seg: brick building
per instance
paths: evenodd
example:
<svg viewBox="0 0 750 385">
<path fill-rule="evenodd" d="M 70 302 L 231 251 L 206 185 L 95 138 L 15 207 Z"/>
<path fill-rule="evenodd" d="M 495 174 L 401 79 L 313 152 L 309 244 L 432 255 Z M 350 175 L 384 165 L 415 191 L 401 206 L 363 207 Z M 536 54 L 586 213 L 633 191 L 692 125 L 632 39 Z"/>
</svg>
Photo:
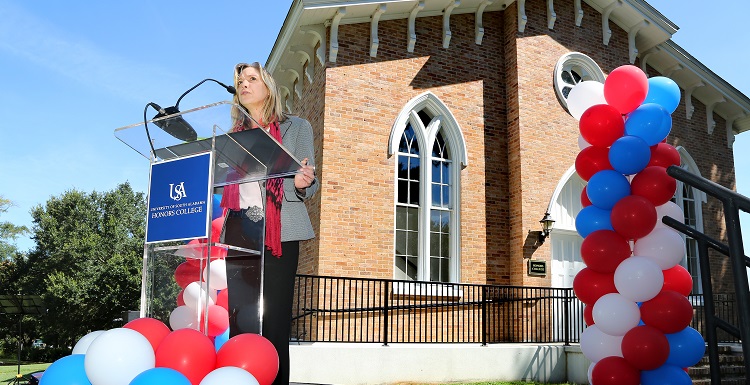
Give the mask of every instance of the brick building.
<svg viewBox="0 0 750 385">
<path fill-rule="evenodd" d="M 266 66 L 273 73 L 285 97 L 288 110 L 312 122 L 321 190 L 309 207 L 318 238 L 303 244 L 300 273 L 334 276 L 504 285 L 570 287 L 574 275 L 582 266 L 578 249 L 582 240 L 575 230 L 574 217 L 581 208 L 580 196 L 584 183 L 575 173 L 574 162 L 579 150 L 577 121 L 567 113 L 565 98 L 573 85 L 582 80 L 603 80 L 609 71 L 626 63 L 641 67 L 649 76 L 669 76 L 681 87 L 682 101 L 673 115 L 673 128 L 667 142 L 678 148 L 686 169 L 734 190 L 733 136 L 750 129 L 750 100 L 669 39 L 678 27 L 642 0 L 529 1 L 517 0 L 392 0 L 382 1 L 294 0 Z M 676 202 L 685 208 L 686 221 L 716 239 L 726 239 L 721 204 L 698 191 L 678 185 Z M 548 239 L 541 245 L 536 241 L 545 211 L 556 221 Z M 697 253 L 689 238 L 684 265 L 698 278 Z M 527 259 L 547 261 L 547 274 L 539 276 L 527 274 Z M 731 291 L 731 280 L 719 279 L 715 291 Z M 723 265 L 712 270 L 727 275 Z M 694 291 L 701 292 L 697 278 Z"/>
</svg>

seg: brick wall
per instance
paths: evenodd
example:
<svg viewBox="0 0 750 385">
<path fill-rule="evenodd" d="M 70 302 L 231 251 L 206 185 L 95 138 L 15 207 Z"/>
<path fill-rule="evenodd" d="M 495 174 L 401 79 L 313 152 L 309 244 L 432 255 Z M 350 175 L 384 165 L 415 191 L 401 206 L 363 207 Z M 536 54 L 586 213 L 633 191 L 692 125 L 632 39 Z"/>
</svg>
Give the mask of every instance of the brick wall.
<svg viewBox="0 0 750 385">
<path fill-rule="evenodd" d="M 474 14 L 452 15 L 450 48 L 442 49 L 442 17 L 417 18 L 415 52 L 406 52 L 407 19 L 380 21 L 378 31 L 380 43 L 376 59 L 369 56 L 369 23 L 340 25 L 337 63 L 327 62 L 325 68 L 315 62 L 314 84 L 304 84 L 303 100 L 295 103 L 295 112 L 311 121 L 316 137 L 316 160 L 321 190 L 309 205 L 318 239 L 304 243 L 300 272 L 339 276 L 393 278 L 394 178 L 395 158 L 387 155 L 388 142 L 394 120 L 408 101 L 427 90 L 435 94 L 453 113 L 463 131 L 470 165 L 461 171 L 461 282 L 525 285 L 550 285 L 550 276 L 539 278 L 526 276 L 524 256 L 550 260 L 549 242 L 532 252 L 524 248 L 529 232 L 536 230 L 560 178 L 573 165 L 577 152 L 578 123 L 559 105 L 553 86 L 553 68 L 560 56 L 573 51 L 583 52 L 597 62 L 605 73 L 628 62 L 628 34 L 611 22 L 612 36 L 608 46 L 602 45 L 602 15 L 585 3 L 582 27 L 575 26 L 573 3 L 555 3 L 557 18 L 553 31 L 547 28 L 545 0 L 526 1 L 527 24 L 524 33 L 518 33 L 516 7 L 484 14 L 485 35 L 481 46 L 474 44 Z M 694 118 L 686 120 L 684 101 L 673 115 L 674 127 L 668 143 L 685 147 L 700 166 L 702 175 L 734 189 L 734 169 L 732 151 L 727 148 L 723 120 L 716 116 L 717 128 L 712 136 L 706 133 L 705 107 L 696 100 Z M 702 213 L 708 235 L 725 240 L 720 205 L 710 198 Z"/>
</svg>

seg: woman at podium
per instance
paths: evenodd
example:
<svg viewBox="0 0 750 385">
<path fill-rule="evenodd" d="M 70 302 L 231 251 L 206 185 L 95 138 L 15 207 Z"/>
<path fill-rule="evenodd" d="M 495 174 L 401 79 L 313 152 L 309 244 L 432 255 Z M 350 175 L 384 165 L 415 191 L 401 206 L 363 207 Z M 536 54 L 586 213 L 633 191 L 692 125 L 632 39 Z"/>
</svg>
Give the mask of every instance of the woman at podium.
<svg viewBox="0 0 750 385">
<path fill-rule="evenodd" d="M 299 255 L 299 242 L 315 236 L 304 201 L 314 195 L 319 185 L 315 176 L 313 137 L 311 124 L 304 119 L 283 113 L 281 98 L 273 78 L 259 63 L 239 63 L 234 70 L 235 102 L 243 111 L 233 111 L 233 132 L 251 129 L 264 129 L 298 159 L 302 165 L 300 172 L 290 177 L 269 179 L 264 182 L 254 182 L 224 186 L 221 204 L 228 212 L 224 232 L 224 243 L 256 249 L 259 238 L 264 243 L 263 258 L 262 304 L 255 304 L 255 308 L 262 307 L 262 322 L 259 327 L 257 317 L 243 315 L 243 307 L 248 305 L 243 297 L 250 297 L 259 287 L 253 287 L 252 270 L 258 268 L 257 264 L 240 259 L 227 258 L 227 268 L 230 315 L 230 336 L 248 332 L 259 332 L 275 346 L 279 356 L 279 372 L 273 384 L 289 384 L 289 343 L 294 287 Z"/>
</svg>

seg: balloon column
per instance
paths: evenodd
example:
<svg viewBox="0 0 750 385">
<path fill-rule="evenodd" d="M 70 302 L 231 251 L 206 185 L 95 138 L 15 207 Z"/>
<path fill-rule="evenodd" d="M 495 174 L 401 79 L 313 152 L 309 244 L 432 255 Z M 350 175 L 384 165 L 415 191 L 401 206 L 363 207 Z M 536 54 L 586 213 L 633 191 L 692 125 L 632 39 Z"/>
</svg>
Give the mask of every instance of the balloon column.
<svg viewBox="0 0 750 385">
<path fill-rule="evenodd" d="M 684 222 L 683 210 L 671 200 L 676 190 L 676 181 L 666 173 L 666 167 L 680 164 L 679 152 L 665 141 L 672 127 L 671 113 L 679 106 L 680 88 L 667 77 L 648 77 L 636 66 L 626 65 L 614 69 L 603 84 L 589 81 L 582 82 L 571 90 L 568 100 L 569 111 L 579 122 L 580 135 L 578 142 L 581 150 L 575 162 L 576 171 L 587 183 L 581 198 L 583 208 L 576 218 L 576 230 L 584 238 L 580 253 L 586 267 L 576 275 L 573 286 L 575 294 L 585 305 L 584 317 L 587 325 L 580 342 L 583 354 L 590 360 L 589 379 L 592 385 L 652 385 L 661 384 L 688 385 L 692 383 L 685 369 L 697 363 L 704 355 L 705 346 L 702 336 L 689 326 L 693 313 L 692 306 L 687 298 L 693 286 L 690 274 L 679 264 L 686 250 L 681 235 L 663 224 L 661 218 L 668 216 Z"/>
<path fill-rule="evenodd" d="M 225 258 L 228 252 L 224 247 L 213 246 L 209 249 L 206 239 L 195 239 L 188 242 L 186 246 L 176 254 L 186 260 L 176 267 L 174 274 L 175 283 L 182 289 L 177 296 L 175 306 L 169 317 L 169 324 L 173 330 L 188 328 L 203 331 L 207 313 L 208 325 L 206 333 L 209 337 L 216 337 L 228 333 L 229 321 L 227 297 L 228 296 Z M 224 220 L 220 206 L 221 195 L 214 194 L 214 211 L 211 226 L 210 242 L 219 242 Z M 210 261 L 207 257 L 210 250 Z"/>
<path fill-rule="evenodd" d="M 40 385 L 222 385 L 226 384 L 271 385 L 278 371 L 279 363 L 277 352 L 269 340 L 259 335 L 247 333 L 237 335 L 227 340 L 217 352 L 211 338 L 196 330 L 188 328 L 171 331 L 163 322 L 150 318 L 141 318 L 128 323 L 122 328 L 94 331 L 81 338 L 75 346 L 71 355 L 59 359 L 49 366 L 42 377 Z"/>
</svg>

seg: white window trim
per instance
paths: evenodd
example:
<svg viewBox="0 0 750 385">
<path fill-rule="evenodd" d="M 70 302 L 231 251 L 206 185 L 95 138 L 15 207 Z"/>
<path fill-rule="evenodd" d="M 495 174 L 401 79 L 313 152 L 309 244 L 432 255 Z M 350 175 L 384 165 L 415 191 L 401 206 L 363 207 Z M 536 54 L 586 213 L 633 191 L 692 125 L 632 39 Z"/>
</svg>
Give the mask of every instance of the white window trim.
<svg viewBox="0 0 750 385">
<path fill-rule="evenodd" d="M 408 123 L 413 127 L 420 150 L 421 177 L 420 199 L 423 203 L 418 213 L 420 238 L 418 243 L 419 265 L 417 281 L 429 281 L 429 241 L 430 209 L 432 200 L 430 184 L 431 167 L 424 167 L 431 164 L 432 145 L 441 126 L 444 140 L 447 142 L 452 156 L 451 179 L 452 215 L 450 225 L 451 230 L 450 237 L 450 282 L 459 283 L 461 278 L 461 178 L 461 169 L 468 165 L 466 145 L 460 126 L 451 112 L 439 98 L 428 91 L 407 102 L 394 122 L 389 138 L 388 157 L 398 154 L 399 142 Z M 425 127 L 417 113 L 426 107 L 434 116 L 430 123 Z M 394 218 L 398 194 L 398 183 L 394 183 Z M 393 255 L 395 255 L 395 246 L 396 228 L 394 219 L 393 228 Z M 397 175 L 398 159 L 394 164 L 394 176 Z"/>
<path fill-rule="evenodd" d="M 704 232 L 704 224 L 702 212 L 703 204 L 707 202 L 707 198 L 706 193 L 696 188 L 693 187 L 696 205 L 696 222 L 695 229 L 700 232 Z M 701 173 L 694 160 L 687 150 L 681 146 L 675 147 L 680 155 L 681 162 L 687 166 L 684 169 L 700 177 L 701 177 Z M 678 180 L 677 179 L 676 196 L 679 205 L 681 209 L 684 196 L 683 195 L 683 189 L 684 183 Z M 687 269 L 687 249 L 680 264 Z M 699 262 L 698 266 L 699 280 L 703 273 Z M 703 295 L 703 289 L 702 282 L 698 282 L 699 286 Z M 685 242 L 686 239 L 686 235 L 681 233 L 680 234 Z M 700 297 L 699 301 L 702 307 L 703 297 Z"/>
</svg>

